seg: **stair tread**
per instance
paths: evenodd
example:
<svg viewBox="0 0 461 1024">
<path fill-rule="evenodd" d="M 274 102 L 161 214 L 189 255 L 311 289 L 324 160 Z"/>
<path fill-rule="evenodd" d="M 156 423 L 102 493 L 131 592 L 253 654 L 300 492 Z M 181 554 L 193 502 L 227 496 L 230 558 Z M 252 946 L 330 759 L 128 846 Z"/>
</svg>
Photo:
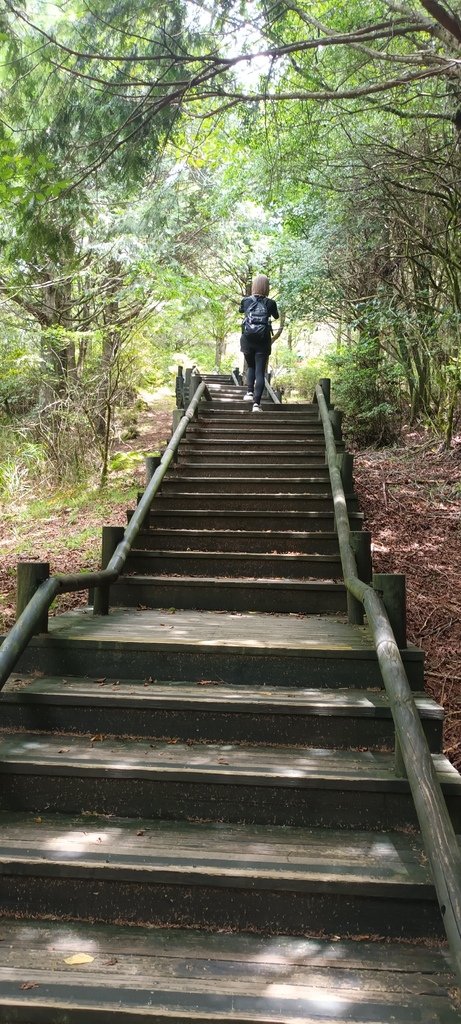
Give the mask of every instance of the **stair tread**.
<svg viewBox="0 0 461 1024">
<path fill-rule="evenodd" d="M 85 775 L 126 778 L 142 778 L 198 781 L 240 784 L 335 788 L 338 782 L 342 788 L 384 790 L 391 792 L 408 792 L 408 780 L 394 776 L 394 753 L 308 748 L 249 746 L 244 744 L 214 743 L 209 744 L 101 738 L 93 742 L 89 736 L 41 734 L 23 733 L 2 734 L 0 738 L 1 774 L 28 773 L 32 767 L 37 776 L 43 774 L 74 775 L 82 771 Z M 433 754 L 433 763 L 440 781 L 446 791 L 461 795 L 461 776 L 442 754 Z"/>
<path fill-rule="evenodd" d="M 303 562 L 326 563 L 336 562 L 341 568 L 341 562 L 339 554 L 326 554 L 314 552 L 310 553 L 296 552 L 291 553 L 281 552 L 249 552 L 244 550 L 231 552 L 199 550 L 190 551 L 186 549 L 176 548 L 175 550 L 147 549 L 133 547 L 130 552 L 130 556 L 141 556 L 147 559 L 154 559 L 159 556 L 176 560 L 182 556 L 193 557 L 199 559 L 215 559 L 219 561 L 237 561 L 243 558 L 247 560 L 270 561 L 277 559 L 286 564 Z"/>
<path fill-rule="evenodd" d="M 391 716 L 388 699 L 385 691 L 369 691 L 361 689 L 291 689 L 284 687 L 273 688 L 261 686 L 249 687 L 225 685 L 216 681 L 204 680 L 195 682 L 128 680 L 106 678 L 98 680 L 78 677 L 46 676 L 37 678 L 32 675 L 14 673 L 0 695 L 0 704 L 14 701 L 28 703 L 31 697 L 33 702 L 50 701 L 69 703 L 114 704 L 128 706 L 140 703 L 147 707 L 181 707 L 243 711 L 253 708 L 260 712 L 275 711 L 288 714 L 309 712 L 333 715 L 357 715 L 361 717 Z M 438 719 L 443 719 L 443 708 L 425 693 L 414 693 L 413 696 L 420 713 Z"/>
<path fill-rule="evenodd" d="M 222 588 L 224 579 L 226 587 L 236 589 L 249 586 L 259 589 L 278 589 L 287 588 L 299 590 L 334 590 L 341 593 L 346 590 L 344 584 L 335 580 L 315 579 L 310 580 L 273 577 L 255 578 L 251 576 L 241 576 L 236 578 L 223 576 L 210 576 L 206 575 L 194 576 L 170 573 L 162 575 L 162 574 L 137 573 L 137 574 L 120 576 L 117 582 L 112 586 L 117 587 L 119 583 L 124 585 L 131 584 L 135 585 L 163 583 L 170 581 L 176 585 L 183 584 L 189 587 L 200 587 L 205 584 L 211 587 L 215 585 Z"/>
<path fill-rule="evenodd" d="M 31 645 L 46 646 L 55 642 L 75 640 L 79 643 L 109 641 L 134 643 L 143 642 L 149 645 L 171 643 L 207 647 L 211 644 L 264 655 L 274 651 L 282 655 L 294 651 L 306 656 L 333 655 L 346 659 L 376 658 L 376 650 L 368 627 L 350 624 L 344 616 L 307 615 L 258 612 L 223 613 L 215 611 L 191 609 L 177 609 L 171 617 L 165 609 L 115 609 L 107 616 L 94 616 L 88 611 L 77 609 L 50 618 L 48 635 L 32 638 Z M 404 660 L 421 659 L 421 650 L 410 646 L 403 653 Z"/>
<path fill-rule="evenodd" d="M 317 531 L 293 530 L 289 531 L 265 530 L 247 530 L 237 528 L 216 530 L 205 528 L 185 527 L 174 530 L 174 535 L 184 536 L 205 537 L 218 535 L 228 536 L 229 534 L 241 537 L 242 541 L 263 535 L 267 535 L 268 543 L 273 539 L 288 538 L 294 541 L 317 539 L 332 539 L 337 541 L 337 534 L 333 531 Z M 166 534 L 171 534 L 172 530 L 167 527 L 156 527 L 152 529 L 139 530 L 138 537 L 145 535 L 152 537 L 162 536 Z"/>
<path fill-rule="evenodd" d="M 460 1017 L 449 996 L 453 981 L 445 950 L 394 943 L 379 943 L 228 934 L 176 929 L 123 927 L 25 920 L 1 926 L 6 941 L 0 943 L 1 1004 L 13 1005 L 24 1014 L 50 1010 L 50 1021 L 57 1012 L 72 1024 L 75 1012 L 80 1020 L 98 1020 L 100 1012 L 110 1013 L 114 1020 L 170 1020 L 174 1023 L 203 1020 L 216 1024 L 231 1021 L 235 1024 L 314 1024 L 327 1019 L 350 1024 L 387 1024 L 391 1019 L 407 1024 L 456 1024 Z M 65 959 L 84 951 L 94 959 L 82 966 L 67 965 Z"/>
<path fill-rule="evenodd" d="M 224 482 L 229 484 L 230 487 L 241 482 L 248 483 L 249 479 L 244 476 L 240 477 L 236 476 L 229 479 L 229 476 L 221 476 L 213 475 L 212 477 L 196 475 L 192 476 L 185 475 L 180 471 L 176 470 L 171 475 L 166 477 L 166 482 L 185 483 L 196 483 L 200 481 L 208 481 L 212 480 L 220 483 Z M 250 479 L 257 479 L 262 486 L 266 481 L 271 483 L 275 481 L 282 484 L 286 482 L 295 483 L 318 483 L 318 478 L 310 476 L 279 476 L 275 477 L 269 473 L 263 476 L 257 475 Z M 329 494 L 327 481 L 321 481 L 327 490 L 325 492 Z"/>
<path fill-rule="evenodd" d="M 177 499 L 184 497 L 188 500 L 194 493 L 203 500 L 216 499 L 222 501 L 228 497 L 240 499 L 246 498 L 275 501 L 282 499 L 294 498 L 299 500 L 305 497 L 311 500 L 329 500 L 333 507 L 333 501 L 331 491 L 298 493 L 284 490 L 279 495 L 278 493 L 250 490 L 236 494 L 227 495 L 213 490 L 196 492 L 183 492 L 177 490 L 167 495 L 168 500 Z M 162 492 L 155 496 L 155 501 L 161 500 L 165 496 Z M 346 499 L 356 497 L 353 495 L 346 495 Z M 230 490 L 232 485 L 232 481 L 228 481 Z M 214 478 L 207 478 L 211 482 Z"/>
<path fill-rule="evenodd" d="M 380 889 L 383 895 L 399 886 L 408 894 L 410 889 L 432 896 L 432 879 L 419 835 L 393 831 L 379 832 L 297 828 L 292 827 L 180 821 L 154 821 L 150 819 L 41 814 L 39 823 L 34 812 L 0 814 L 0 863 L 4 873 L 21 873 L 24 866 L 38 865 L 46 875 L 83 869 L 109 874 L 112 869 L 125 878 L 147 874 L 153 882 L 187 878 L 191 883 L 206 880 L 220 886 L 245 884 L 262 888 L 275 884 L 277 888 L 329 890 L 332 885 L 337 890 L 352 892 L 358 886 L 361 892 Z"/>
<path fill-rule="evenodd" d="M 240 522 L 243 517 L 253 519 L 258 518 L 259 523 L 260 517 L 265 515 L 283 520 L 289 516 L 291 520 L 300 520 L 304 517 L 315 522 L 316 518 L 321 519 L 329 518 L 333 523 L 334 517 L 334 512 L 330 511 L 294 510 L 252 510 L 246 509 L 236 510 L 228 509 L 213 509 L 212 514 L 220 516 L 235 516 Z M 194 516 L 210 514 L 210 510 L 206 508 L 198 508 L 182 507 L 168 510 L 168 515 L 189 515 Z M 151 516 L 155 514 L 156 510 L 157 497 L 156 497 L 150 511 Z M 363 513 L 352 513 L 351 518 L 363 519 Z M 129 513 L 132 515 L 133 511 L 129 509 Z M 182 495 L 182 497 L 187 497 L 187 495 Z"/>
</svg>

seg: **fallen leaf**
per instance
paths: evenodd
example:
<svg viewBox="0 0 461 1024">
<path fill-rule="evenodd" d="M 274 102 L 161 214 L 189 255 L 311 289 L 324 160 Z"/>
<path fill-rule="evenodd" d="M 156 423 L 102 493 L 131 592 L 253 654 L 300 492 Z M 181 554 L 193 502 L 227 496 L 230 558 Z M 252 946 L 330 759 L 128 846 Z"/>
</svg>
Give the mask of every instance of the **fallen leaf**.
<svg viewBox="0 0 461 1024">
<path fill-rule="evenodd" d="M 29 990 L 34 988 L 39 987 L 39 983 L 28 981 L 21 984 L 20 987 L 21 990 Z"/>
<path fill-rule="evenodd" d="M 99 677 L 101 678 L 96 678 L 94 681 L 95 683 L 102 684 L 105 682 L 107 677 Z"/>
<path fill-rule="evenodd" d="M 197 681 L 196 685 L 201 686 L 212 686 L 219 685 L 219 681 L 217 680 L 199 680 L 201 681 Z"/>
<path fill-rule="evenodd" d="M 103 734 L 96 734 L 90 738 L 92 743 L 98 741 L 103 741 L 104 737 Z"/>
<path fill-rule="evenodd" d="M 113 957 L 113 958 L 103 962 L 103 966 L 111 966 L 117 964 L 118 962 L 117 958 Z"/>
<path fill-rule="evenodd" d="M 228 765 L 229 763 L 230 762 L 223 758 L 219 758 L 217 763 L 224 764 Z"/>
<path fill-rule="evenodd" d="M 41 824 L 42 822 L 42 818 L 40 817 L 36 817 L 35 819 L 34 817 L 34 822 L 38 824 Z"/>
<path fill-rule="evenodd" d="M 143 836 L 145 834 L 145 830 L 138 830 L 136 833 L 137 836 Z"/>
<path fill-rule="evenodd" d="M 79 965 L 93 962 L 95 958 L 89 954 L 83 953 L 78 953 L 64 959 L 64 962 L 69 965 Z"/>
</svg>

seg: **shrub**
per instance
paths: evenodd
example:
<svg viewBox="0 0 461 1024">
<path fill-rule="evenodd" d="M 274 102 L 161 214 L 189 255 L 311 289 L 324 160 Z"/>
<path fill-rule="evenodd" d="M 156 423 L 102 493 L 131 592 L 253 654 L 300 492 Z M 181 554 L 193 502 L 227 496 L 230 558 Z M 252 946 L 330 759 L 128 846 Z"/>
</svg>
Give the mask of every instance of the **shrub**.
<svg viewBox="0 0 461 1024">
<path fill-rule="evenodd" d="M 376 340 L 363 337 L 348 348 L 343 350 L 340 354 L 330 355 L 327 360 L 331 369 L 332 385 L 332 396 L 335 403 L 345 413 L 344 428 L 349 438 L 360 447 L 372 445 L 383 446 L 393 443 L 398 439 L 401 429 L 403 405 L 401 396 L 403 385 L 401 368 L 385 359 Z"/>
</svg>

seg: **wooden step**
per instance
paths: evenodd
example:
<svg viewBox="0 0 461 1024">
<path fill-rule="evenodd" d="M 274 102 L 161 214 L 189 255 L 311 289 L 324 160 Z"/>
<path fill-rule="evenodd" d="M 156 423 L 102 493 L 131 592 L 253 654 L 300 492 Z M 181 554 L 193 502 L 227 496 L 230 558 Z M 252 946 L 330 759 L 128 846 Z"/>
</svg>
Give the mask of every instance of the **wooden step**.
<svg viewBox="0 0 461 1024">
<path fill-rule="evenodd" d="M 178 460 L 203 459 L 224 461 L 228 458 L 232 463 L 237 459 L 245 459 L 249 462 L 256 460 L 262 465 L 275 465 L 279 462 L 285 462 L 300 456 L 309 462 L 317 458 L 322 466 L 326 465 L 325 446 L 318 444 L 304 444 L 295 447 L 284 442 L 282 446 L 265 441 L 260 441 L 256 444 L 235 444 L 225 441 L 189 440 L 185 436 L 180 443 L 178 451 Z M 344 452 L 344 445 L 336 444 L 337 452 Z"/>
<path fill-rule="evenodd" d="M 241 468 L 247 467 L 251 468 L 256 465 L 259 470 L 267 468 L 269 474 L 281 471 L 277 467 L 284 467 L 290 464 L 290 469 L 297 467 L 298 474 L 307 471 L 317 472 L 317 468 L 324 473 L 325 479 L 329 479 L 329 475 L 325 474 L 326 466 L 324 449 L 307 453 L 293 453 L 290 449 L 285 452 L 261 451 L 260 447 L 244 451 L 234 451 L 228 447 L 218 452 L 212 451 L 204 452 L 196 451 L 194 447 L 185 448 L 180 446 L 176 465 L 180 467 L 187 466 L 197 467 L 204 466 L 213 466 L 218 462 L 226 473 L 228 464 L 232 467 L 236 465 Z"/>
<path fill-rule="evenodd" d="M 177 572 L 178 576 L 152 575 L 121 576 L 111 588 L 111 605 L 115 607 L 130 607 L 200 609 L 242 612 L 246 611 L 295 613 L 302 614 L 330 614 L 345 613 L 347 605 L 345 584 L 336 582 L 287 580 L 275 578 L 256 579 L 248 576 L 236 578 L 203 575 L 199 577 Z"/>
<path fill-rule="evenodd" d="M 236 420 L 251 413 L 252 403 L 243 399 L 246 392 L 243 388 L 241 392 L 231 392 L 226 398 L 215 396 L 209 400 L 205 400 L 200 403 L 197 418 L 212 419 L 231 419 Z M 313 404 L 293 403 L 276 404 L 263 392 L 261 405 L 267 417 L 276 420 L 286 419 L 292 422 L 296 422 L 300 419 L 319 424 L 320 420 L 318 406 Z"/>
<path fill-rule="evenodd" d="M 146 576 L 174 575 L 221 578 L 227 581 L 230 578 L 294 580 L 292 579 L 312 580 L 316 579 L 337 581 L 342 579 L 342 569 L 339 554 L 335 555 L 314 553 L 310 554 L 274 554 L 245 552 L 242 544 L 241 551 L 197 551 L 191 552 L 186 549 L 166 550 L 142 550 L 138 548 L 132 549 L 125 564 L 124 579 L 131 574 Z"/>
<path fill-rule="evenodd" d="M 0 695 L 2 730 L 29 729 L 47 732 L 79 733 L 160 738 L 171 737 L 182 740 L 225 741 L 291 745 L 297 744 L 339 748 L 394 749 L 394 730 L 386 692 L 348 689 L 317 689 L 228 686 L 215 680 L 203 680 L 196 682 L 135 680 L 108 678 L 92 679 L 76 677 L 37 677 L 16 673 Z M 438 753 L 442 750 L 443 709 L 426 695 L 415 693 L 415 700 L 431 750 Z"/>
<path fill-rule="evenodd" d="M 249 423 L 245 422 L 241 425 L 226 426 L 203 424 L 192 421 L 187 430 L 187 439 L 213 441 L 221 440 L 226 443 L 230 441 L 237 444 L 250 438 L 255 440 L 284 442 L 289 445 L 292 441 L 304 441 L 308 444 L 313 443 L 322 443 L 324 439 L 323 428 L 312 425 L 307 426 L 299 424 L 295 428 L 272 422 L 260 424 L 259 418 L 256 426 L 254 416 Z"/>
<path fill-rule="evenodd" d="M 78 923 L 40 922 L 27 918 L 0 926 L 5 941 L 0 943 L 0 1021 L 8 1024 L 109 1024 L 144 1024 L 147 1020 L 153 1024 L 204 1024 L 321 1024 L 327 1020 L 350 1024 L 459 1024 L 459 1012 L 449 996 L 455 985 L 444 948 L 365 941 L 315 939 L 201 932 L 191 929 L 140 928 Z M 65 963 L 66 959 L 84 952 L 92 960 L 80 966 Z"/>
<path fill-rule="evenodd" d="M 273 435 L 272 429 L 266 428 L 265 437 L 248 435 L 248 430 L 245 437 L 236 439 L 231 435 L 225 438 L 212 438 L 206 434 L 202 437 L 195 436 L 191 433 L 186 433 L 181 443 L 180 451 L 190 448 L 195 450 L 208 449 L 212 452 L 222 449 L 232 451 L 235 457 L 238 452 L 250 451 L 255 455 L 265 451 L 276 453 L 281 451 L 285 454 L 295 454 L 299 453 L 309 455 L 311 451 L 325 452 L 325 443 L 319 438 L 292 438 L 288 439 Z"/>
<path fill-rule="evenodd" d="M 286 492 L 282 494 L 265 493 L 261 491 L 249 490 L 245 493 L 233 494 L 216 493 L 212 489 L 208 491 L 192 492 L 176 491 L 172 494 L 162 492 L 156 495 L 154 500 L 156 509 L 170 511 L 178 509 L 195 509 L 214 514 L 218 510 L 228 513 L 233 512 L 257 511 L 263 514 L 269 512 L 328 512 L 333 510 L 332 494 L 301 494 Z M 348 510 L 355 512 L 358 508 L 357 497 L 352 494 L 346 497 Z"/>
<path fill-rule="evenodd" d="M 112 609 L 109 616 L 95 616 L 81 609 L 49 619 L 49 633 L 33 637 L 17 665 L 18 671 L 41 671 L 49 675 L 78 675 L 96 678 L 110 676 L 114 678 L 192 680 L 213 679 L 233 685 L 267 685 L 275 687 L 383 688 L 375 647 L 366 627 L 352 626 L 337 617 L 250 613 L 223 614 L 219 612 L 175 609 L 168 605 L 162 609 Z M 423 690 L 423 651 L 411 647 L 401 652 L 411 687 L 417 691 Z"/>
<path fill-rule="evenodd" d="M 237 744 L 186 744 L 144 740 L 92 739 L 87 736 L 38 734 L 31 733 L 6 734 L 0 737 L 0 810 L 32 810 L 40 815 L 43 810 L 73 814 L 87 808 L 100 813 L 174 820 L 184 819 L 209 820 L 304 827 L 398 829 L 416 826 L 416 814 L 407 779 L 395 777 L 393 753 L 315 748 L 248 746 Z M 434 753 L 433 761 L 455 828 L 461 832 L 461 777 L 444 756 Z"/>
<path fill-rule="evenodd" d="M 214 470 L 216 464 L 220 465 L 225 475 L 228 466 L 232 471 L 236 466 L 246 475 L 248 470 L 251 474 L 253 467 L 259 471 L 266 470 L 268 475 L 272 476 L 278 473 L 284 474 L 287 468 L 298 476 L 306 472 L 315 476 L 319 475 L 324 479 L 330 481 L 330 476 L 325 461 L 325 451 L 307 455 L 289 453 L 284 456 L 278 453 L 265 452 L 256 456 L 254 452 L 231 452 L 227 450 L 216 455 L 212 452 L 204 453 L 197 452 L 192 448 L 187 451 L 181 451 L 179 447 L 177 460 L 175 464 L 178 469 L 187 468 L 187 471 L 203 470 L 205 476 L 209 476 L 208 469 Z"/>
<path fill-rule="evenodd" d="M 201 408 L 198 417 L 193 421 L 197 426 L 213 429 L 223 427 L 240 429 L 243 424 L 248 425 L 244 410 L 230 413 L 214 414 Z M 291 413 L 283 414 L 279 412 L 272 416 L 268 410 L 263 422 L 271 429 L 276 429 L 280 427 L 293 429 L 295 427 L 318 429 L 321 425 L 317 414 L 300 414 L 295 416 Z M 251 414 L 251 403 L 245 412 Z"/>
<path fill-rule="evenodd" d="M 190 475 L 179 468 L 173 473 L 167 475 L 164 479 L 161 490 L 162 494 L 211 492 L 225 494 L 230 496 L 250 491 L 260 491 L 265 494 L 277 493 L 282 494 L 288 493 L 309 496 L 316 494 L 332 496 L 329 480 L 297 475 L 272 477 L 267 475 L 267 471 L 253 472 L 250 478 L 248 476 L 208 475 L 199 476 L 195 475 Z"/>
<path fill-rule="evenodd" d="M 151 529 L 139 531 L 136 542 L 141 550 L 166 550 L 227 551 L 265 552 L 269 550 L 279 553 L 319 553 L 337 556 L 339 550 L 337 534 L 333 532 L 311 532 L 279 531 L 261 532 L 254 530 L 226 530 L 167 528 L 156 526 L 153 516 Z"/>
<path fill-rule="evenodd" d="M 194 528 L 230 530 L 249 529 L 257 527 L 264 532 L 282 530 L 308 532 L 324 532 L 331 533 L 334 527 L 334 512 L 267 510 L 258 509 L 223 510 L 216 508 L 210 510 L 205 507 L 192 509 L 185 504 L 182 508 L 167 509 L 156 497 L 153 502 L 150 514 L 146 520 L 146 526 L 152 527 L 156 525 L 175 529 Z M 352 530 L 362 529 L 363 514 L 352 512 L 349 517 Z M 127 519 L 130 520 L 133 514 L 133 510 L 127 510 Z"/>
<path fill-rule="evenodd" d="M 246 460 L 221 462 L 209 459 L 200 460 L 194 459 L 189 460 L 179 459 L 174 468 L 169 470 L 166 479 L 174 478 L 176 473 L 194 477 L 211 476 L 217 477 L 222 476 L 251 478 L 256 475 L 264 474 L 272 479 L 288 476 L 308 476 L 311 480 L 322 481 L 329 483 L 329 469 L 319 461 L 309 461 L 302 456 L 285 463 L 279 462 L 269 466 L 267 462 L 263 465 L 259 462 Z"/>
<path fill-rule="evenodd" d="M 262 404 L 269 415 L 295 420 L 299 418 L 307 418 L 319 423 L 319 415 L 318 404 L 288 403 L 276 404 L 263 396 Z M 217 418 L 236 418 L 248 411 L 248 402 L 237 400 L 231 404 L 217 400 L 207 401 L 201 403 L 199 407 L 199 416 Z"/>
<path fill-rule="evenodd" d="M 106 818 L 42 814 L 38 823 L 36 814 L 0 814 L 0 888 L 3 914 L 51 918 L 64 915 L 70 919 L 215 929 L 263 930 L 265 934 L 378 934 L 386 938 L 443 938 L 443 926 L 427 861 L 419 837 L 390 831 L 383 833 L 364 831 L 353 833 L 333 830 L 147 820 L 142 818 Z"/>
</svg>

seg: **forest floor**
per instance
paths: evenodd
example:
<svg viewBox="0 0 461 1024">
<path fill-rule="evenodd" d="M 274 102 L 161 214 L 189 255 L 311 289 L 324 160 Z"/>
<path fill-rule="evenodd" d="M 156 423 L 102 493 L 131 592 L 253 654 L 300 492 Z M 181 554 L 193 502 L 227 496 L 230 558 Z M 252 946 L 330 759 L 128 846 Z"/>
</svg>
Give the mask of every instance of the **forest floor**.
<svg viewBox="0 0 461 1024">
<path fill-rule="evenodd" d="M 355 485 L 365 517 L 365 527 L 372 532 L 374 571 L 406 574 L 409 642 L 423 648 L 426 655 L 426 689 L 446 707 L 445 753 L 461 771 L 461 437 L 451 451 L 442 451 L 436 441 L 421 433 L 406 433 L 400 445 L 388 449 L 363 451 L 355 455 Z M 126 508 L 134 505 L 137 491 L 145 485 L 142 461 L 113 475 L 105 492 L 92 490 L 58 494 L 39 500 L 30 496 L 0 509 L 0 546 L 3 554 L 0 569 L 0 631 L 9 628 L 14 622 L 15 576 L 17 559 L 49 561 L 51 573 L 84 571 L 99 567 L 101 525 L 125 524 Z M 152 452 L 170 437 L 172 402 L 164 402 L 143 416 L 143 426 L 137 439 L 117 445 L 118 452 Z M 84 603 L 86 594 L 66 594 L 56 602 L 55 611 L 62 611 Z"/>
</svg>

